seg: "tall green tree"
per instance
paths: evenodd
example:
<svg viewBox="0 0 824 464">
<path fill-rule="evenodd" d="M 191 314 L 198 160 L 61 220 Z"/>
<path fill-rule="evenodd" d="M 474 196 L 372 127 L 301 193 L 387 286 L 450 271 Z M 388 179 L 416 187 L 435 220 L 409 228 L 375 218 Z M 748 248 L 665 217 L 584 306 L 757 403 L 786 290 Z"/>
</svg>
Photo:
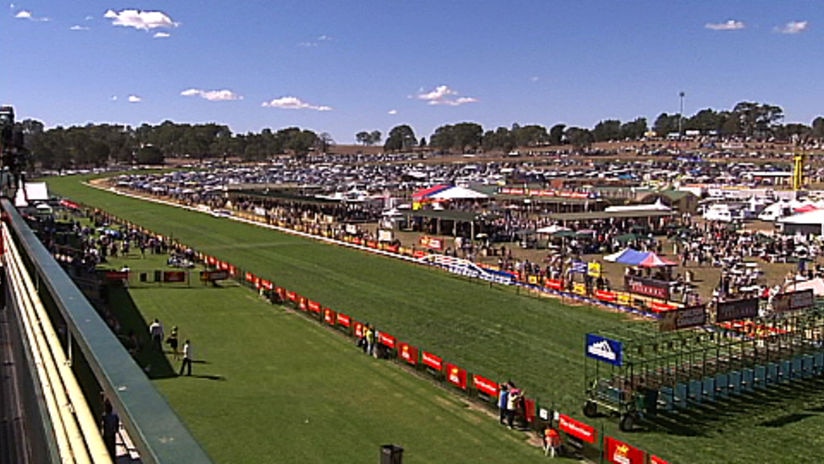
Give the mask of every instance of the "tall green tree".
<svg viewBox="0 0 824 464">
<path fill-rule="evenodd" d="M 387 151 L 403 151 L 413 149 L 417 144 L 417 140 L 413 129 L 408 125 L 404 124 L 392 128 L 390 131 L 384 144 L 384 149 Z"/>
</svg>

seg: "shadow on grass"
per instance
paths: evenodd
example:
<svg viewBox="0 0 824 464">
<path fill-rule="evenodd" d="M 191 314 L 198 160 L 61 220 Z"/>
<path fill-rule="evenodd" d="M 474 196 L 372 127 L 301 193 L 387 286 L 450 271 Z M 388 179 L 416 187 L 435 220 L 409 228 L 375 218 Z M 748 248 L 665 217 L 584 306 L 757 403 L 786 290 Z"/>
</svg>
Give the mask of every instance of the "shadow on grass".
<svg viewBox="0 0 824 464">
<path fill-rule="evenodd" d="M 151 379 L 162 379 L 176 376 L 176 372 L 163 352 L 155 349 L 152 344 L 148 331 L 148 325 L 138 309 L 127 288 L 116 282 L 106 285 L 107 299 L 107 306 L 120 323 L 122 334 L 128 334 L 133 331 L 139 341 L 139 348 L 134 355 L 135 360 Z"/>
</svg>

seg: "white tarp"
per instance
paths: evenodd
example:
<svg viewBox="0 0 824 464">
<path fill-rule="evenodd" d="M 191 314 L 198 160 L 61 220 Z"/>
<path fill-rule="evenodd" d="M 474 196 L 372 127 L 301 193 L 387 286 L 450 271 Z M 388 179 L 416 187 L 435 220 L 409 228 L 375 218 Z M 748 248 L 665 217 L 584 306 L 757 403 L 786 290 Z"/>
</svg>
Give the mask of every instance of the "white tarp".
<svg viewBox="0 0 824 464">
<path fill-rule="evenodd" d="M 487 195 L 464 187 L 455 186 L 436 193 L 428 197 L 429 199 L 436 200 L 446 200 L 469 199 L 484 199 L 489 197 Z"/>
<path fill-rule="evenodd" d="M 659 198 L 655 203 L 651 204 L 634 205 L 622 206 L 612 206 L 605 208 L 604 212 L 615 212 L 648 211 L 671 211 L 671 208 L 661 203 Z"/>
<path fill-rule="evenodd" d="M 803 290 L 812 289 L 815 296 L 820 296 L 824 295 L 824 279 L 820 278 L 814 278 L 816 279 L 807 280 L 794 283 L 786 284 L 783 291 L 788 292 L 801 291 Z"/>
<path fill-rule="evenodd" d="M 26 182 L 23 189 L 18 189 L 17 194 L 16 192 L 14 203 L 16 207 L 25 207 L 31 204 L 39 202 L 45 202 L 49 200 L 48 188 L 46 182 Z"/>
</svg>

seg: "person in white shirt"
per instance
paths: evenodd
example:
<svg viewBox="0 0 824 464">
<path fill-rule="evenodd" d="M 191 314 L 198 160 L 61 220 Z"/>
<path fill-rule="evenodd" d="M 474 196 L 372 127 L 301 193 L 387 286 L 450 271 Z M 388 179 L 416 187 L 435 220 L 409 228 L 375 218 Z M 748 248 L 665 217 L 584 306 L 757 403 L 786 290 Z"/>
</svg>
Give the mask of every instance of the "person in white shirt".
<svg viewBox="0 0 824 464">
<path fill-rule="evenodd" d="M 179 376 L 183 375 L 185 369 L 187 373 L 186 374 L 187 376 L 191 376 L 192 356 L 192 350 L 190 340 L 187 339 L 184 343 L 183 348 L 183 357 L 181 367 L 180 366 Z"/>
<path fill-rule="evenodd" d="M 159 320 L 157 317 L 149 327 L 149 332 L 152 339 L 152 343 L 156 350 L 162 353 L 162 343 L 164 336 L 164 332 L 163 327 Z"/>
</svg>

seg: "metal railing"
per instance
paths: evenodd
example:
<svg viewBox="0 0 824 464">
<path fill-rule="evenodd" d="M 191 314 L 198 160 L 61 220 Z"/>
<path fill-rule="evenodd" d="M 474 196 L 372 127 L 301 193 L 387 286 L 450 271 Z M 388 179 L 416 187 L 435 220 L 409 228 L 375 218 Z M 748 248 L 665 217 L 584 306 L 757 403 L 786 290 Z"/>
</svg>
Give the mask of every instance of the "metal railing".
<svg viewBox="0 0 824 464">
<path fill-rule="evenodd" d="M 0 203 L 5 214 L 7 226 L 3 238 L 15 244 L 20 251 L 18 271 L 9 276 L 20 290 L 44 291 L 49 294 L 66 325 L 67 332 L 81 352 L 72 355 L 83 357 L 103 391 L 121 417 L 124 426 L 140 454 L 142 462 L 149 464 L 196 463 L 212 463 L 205 452 L 109 328 L 60 266 L 53 258 L 9 201 L 3 198 Z M 89 430 L 97 431 L 93 418 L 85 416 L 73 426 L 64 422 L 58 427 L 69 432 L 57 437 L 58 447 L 71 447 L 72 442 L 79 448 L 79 434 L 87 434 Z M 60 408 L 65 406 L 65 397 L 58 396 L 50 409 L 56 414 L 49 414 L 54 418 L 67 416 Z M 73 389 L 73 387 L 49 383 L 43 387 L 50 395 Z M 55 347 L 49 347 L 49 343 L 56 341 L 46 334 L 43 344 L 36 342 L 41 351 L 49 350 L 53 355 Z M 69 366 L 64 356 L 54 366 L 57 371 Z M 95 462 L 106 462 L 94 458 L 98 446 L 86 444 Z M 47 315 L 36 311 L 35 316 L 40 320 Z M 29 305 L 34 312 L 37 305 Z M 90 419 L 95 427 L 87 424 Z M 82 459 L 77 462 L 90 462 Z"/>
</svg>

